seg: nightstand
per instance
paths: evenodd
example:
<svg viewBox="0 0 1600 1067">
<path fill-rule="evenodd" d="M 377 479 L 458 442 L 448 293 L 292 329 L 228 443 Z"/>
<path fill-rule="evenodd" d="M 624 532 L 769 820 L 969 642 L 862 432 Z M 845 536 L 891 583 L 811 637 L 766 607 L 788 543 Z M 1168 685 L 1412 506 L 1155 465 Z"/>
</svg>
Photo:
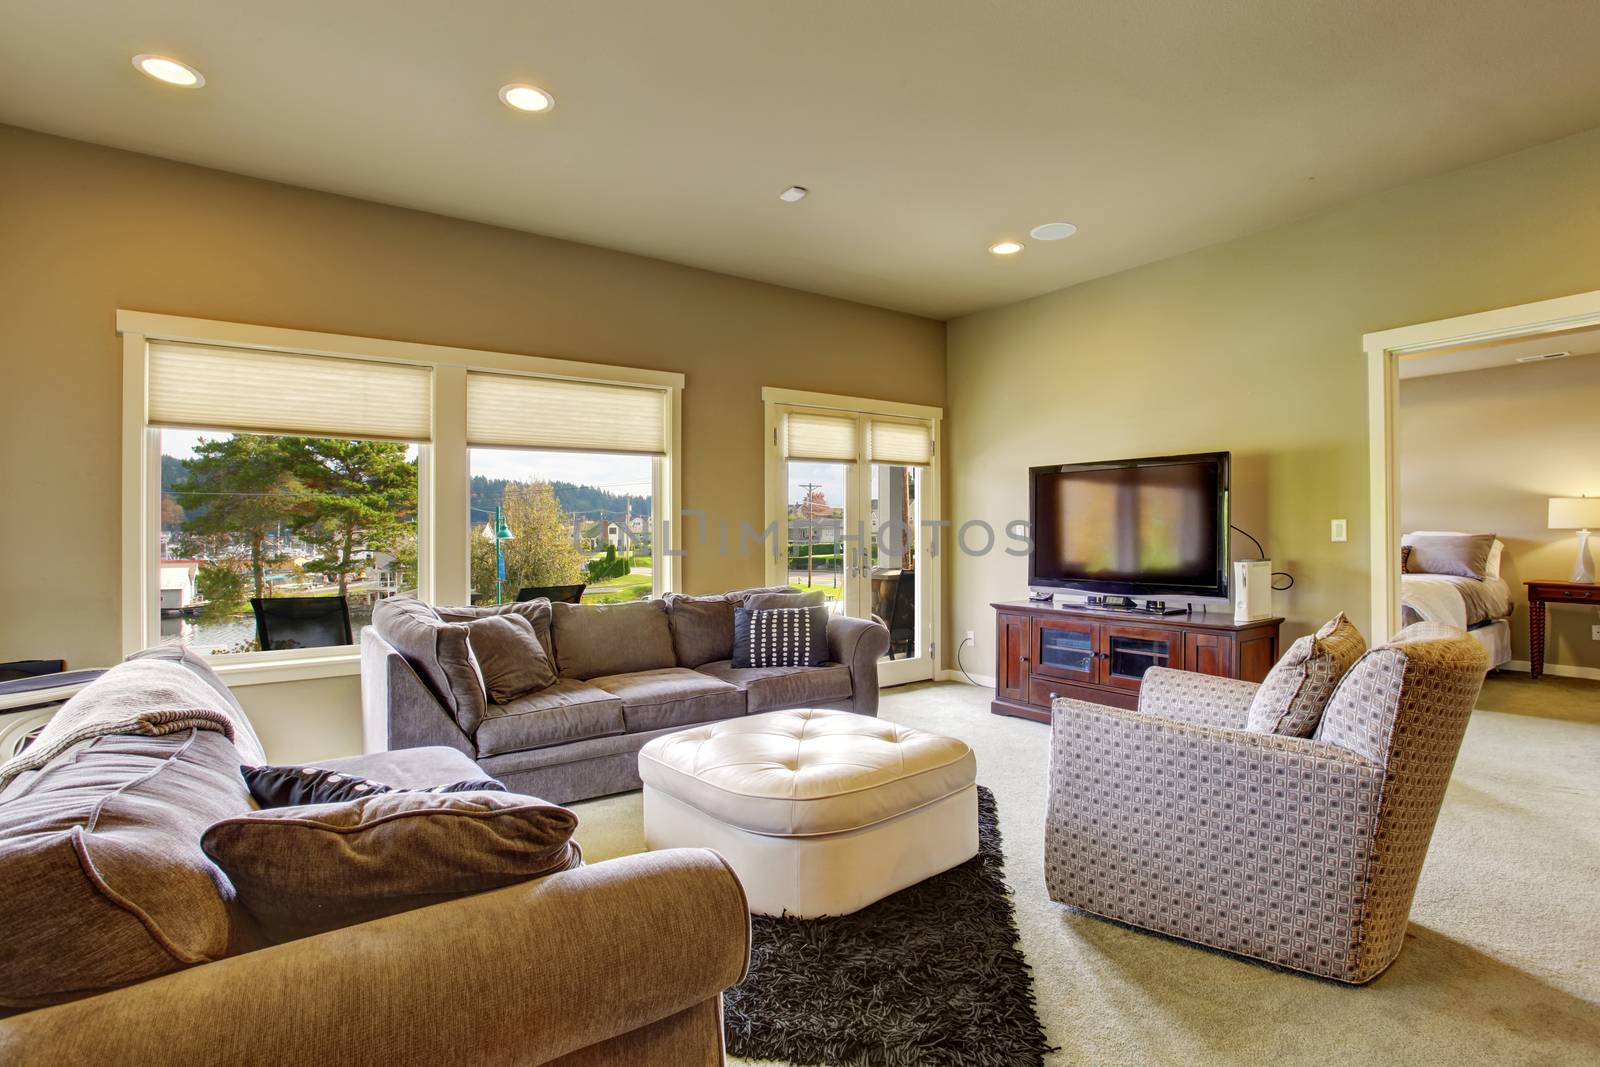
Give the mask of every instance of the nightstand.
<svg viewBox="0 0 1600 1067">
<path fill-rule="evenodd" d="M 1528 592 L 1529 610 L 1530 675 L 1534 680 L 1540 678 L 1543 672 L 1546 619 L 1546 605 L 1553 603 L 1574 603 L 1600 607 L 1600 584 L 1553 581 L 1525 581 Z"/>
</svg>

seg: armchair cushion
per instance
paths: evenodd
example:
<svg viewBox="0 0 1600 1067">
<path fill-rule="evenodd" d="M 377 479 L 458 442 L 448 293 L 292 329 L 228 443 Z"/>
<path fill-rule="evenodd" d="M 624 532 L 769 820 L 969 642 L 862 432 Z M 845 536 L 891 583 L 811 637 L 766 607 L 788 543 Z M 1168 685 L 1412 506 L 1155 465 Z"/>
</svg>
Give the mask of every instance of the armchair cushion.
<svg viewBox="0 0 1600 1067">
<path fill-rule="evenodd" d="M 1252 701 L 1260 687 L 1252 682 L 1162 667 L 1152 667 L 1142 677 L 1137 710 L 1143 714 L 1167 719 L 1234 729 L 1244 729 Z"/>
<path fill-rule="evenodd" d="M 1365 643 L 1360 633 L 1341 612 L 1313 634 L 1298 639 L 1268 674 L 1252 701 L 1245 725 L 1252 732 L 1308 737 L 1314 733 L 1329 699 L 1340 680 L 1365 651 Z"/>
</svg>

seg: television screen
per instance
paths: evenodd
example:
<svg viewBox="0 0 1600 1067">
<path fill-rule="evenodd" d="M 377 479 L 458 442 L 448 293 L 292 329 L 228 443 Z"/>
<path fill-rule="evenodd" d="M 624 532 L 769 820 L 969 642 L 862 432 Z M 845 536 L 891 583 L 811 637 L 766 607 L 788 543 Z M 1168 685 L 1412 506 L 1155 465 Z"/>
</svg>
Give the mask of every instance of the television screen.
<svg viewBox="0 0 1600 1067">
<path fill-rule="evenodd" d="M 1228 453 L 1032 468 L 1032 539 L 1030 584 L 1125 595 L 1184 594 L 1200 597 L 1226 597 Z"/>
</svg>

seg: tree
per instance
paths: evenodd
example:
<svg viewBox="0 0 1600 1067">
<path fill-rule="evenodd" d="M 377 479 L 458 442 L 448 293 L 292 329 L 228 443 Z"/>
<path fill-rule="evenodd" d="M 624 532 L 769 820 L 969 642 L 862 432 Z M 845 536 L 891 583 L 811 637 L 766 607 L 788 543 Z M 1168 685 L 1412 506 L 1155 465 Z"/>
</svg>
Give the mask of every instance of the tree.
<svg viewBox="0 0 1600 1067">
<path fill-rule="evenodd" d="M 172 486 L 177 505 L 189 513 L 182 526 L 184 535 L 203 541 L 214 540 L 219 546 L 242 547 L 247 551 L 256 596 L 264 596 L 266 565 L 272 561 L 266 546 L 268 535 L 293 514 L 297 490 L 280 437 L 252 434 L 237 434 L 214 440 L 201 439 L 186 464 L 187 476 Z"/>
<path fill-rule="evenodd" d="M 228 563 L 207 562 L 199 567 L 196 576 L 196 595 L 205 602 L 201 612 L 201 621 L 212 622 L 223 621 L 244 611 L 246 596 L 246 579 L 237 567 Z"/>
<path fill-rule="evenodd" d="M 185 521 L 186 517 L 185 511 L 171 495 L 164 492 L 161 497 L 160 504 L 160 525 L 162 529 L 172 529 L 181 527 Z"/>
<path fill-rule="evenodd" d="M 574 543 L 572 519 L 558 502 L 549 483 L 513 483 L 507 486 L 501 499 L 503 519 L 514 538 L 500 543 L 506 569 L 505 588 L 511 596 L 521 587 L 574 584 L 585 581 L 584 556 Z M 472 565 L 473 589 L 491 596 L 495 588 L 495 559 L 494 542 L 481 536 L 482 527 L 477 527 L 472 540 Z"/>
<path fill-rule="evenodd" d="M 294 509 L 293 528 L 300 537 L 319 550 L 320 557 L 306 565 L 306 570 L 321 573 L 338 582 L 338 595 L 346 595 L 350 576 L 365 569 L 369 552 L 393 548 L 414 521 L 417 504 L 417 464 L 406 457 L 407 446 L 401 443 L 302 437 L 281 438 L 289 469 L 302 489 Z"/>
</svg>

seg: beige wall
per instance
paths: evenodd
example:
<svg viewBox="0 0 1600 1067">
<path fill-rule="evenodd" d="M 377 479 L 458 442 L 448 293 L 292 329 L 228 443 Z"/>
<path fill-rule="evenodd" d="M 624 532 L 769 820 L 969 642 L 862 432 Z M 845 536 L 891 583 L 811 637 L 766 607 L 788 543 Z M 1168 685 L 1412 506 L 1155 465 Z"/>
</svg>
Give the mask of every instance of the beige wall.
<svg viewBox="0 0 1600 1067">
<path fill-rule="evenodd" d="M 1402 381 L 1396 425 L 1400 463 L 1400 507 L 1402 528 L 1494 532 L 1506 543 L 1501 574 L 1511 587 L 1515 609 L 1512 626 L 1515 659 L 1528 659 L 1526 580 L 1568 578 L 1575 556 L 1576 534 L 1547 529 L 1549 496 L 1600 495 L 1600 356 L 1582 356 L 1560 361 L 1424 377 Z M 1590 626 L 1600 622 L 1600 611 L 1557 607 L 1548 613 L 1546 663 L 1600 669 L 1600 643 L 1590 639 Z"/>
<path fill-rule="evenodd" d="M 119 655 L 120 351 L 112 315 L 123 308 L 685 372 L 682 446 L 684 504 L 760 527 L 763 520 L 762 385 L 783 386 L 938 405 L 945 399 L 944 325 L 929 320 L 580 245 L 265 182 L 0 126 L 0 453 L 4 458 L 0 539 L 0 659 L 60 655 L 79 665 L 106 663 Z M 330 722 L 323 747 L 313 738 L 292 754 L 313 755 L 348 749 L 360 734 L 351 681 L 340 681 L 254 689 L 244 694 L 254 712 Z M 761 558 L 690 550 L 684 581 L 692 592 L 761 583 Z M 262 721 L 263 736 L 297 736 Z"/>
<path fill-rule="evenodd" d="M 948 437 L 954 465 L 949 502 L 953 517 L 1002 521 L 1025 514 L 1028 465 L 1228 448 L 1236 455 L 1235 520 L 1265 542 L 1279 569 L 1293 571 L 1299 584 L 1275 600 L 1293 638 L 1342 608 L 1369 632 L 1367 429 L 1362 333 L 1600 288 L 1600 132 L 1594 131 L 1485 164 L 1365 197 L 1336 210 L 1272 230 L 950 323 Z M 1025 561 L 997 554 L 976 560 L 955 552 L 950 558 L 949 640 L 974 630 L 978 648 L 965 654 L 968 669 L 990 675 L 994 656 L 992 601 L 1024 594 Z M 1329 543 L 1329 520 L 1349 520 L 1349 543 Z M 1071 255 L 1068 243 L 1030 248 L 1028 256 Z"/>
</svg>

